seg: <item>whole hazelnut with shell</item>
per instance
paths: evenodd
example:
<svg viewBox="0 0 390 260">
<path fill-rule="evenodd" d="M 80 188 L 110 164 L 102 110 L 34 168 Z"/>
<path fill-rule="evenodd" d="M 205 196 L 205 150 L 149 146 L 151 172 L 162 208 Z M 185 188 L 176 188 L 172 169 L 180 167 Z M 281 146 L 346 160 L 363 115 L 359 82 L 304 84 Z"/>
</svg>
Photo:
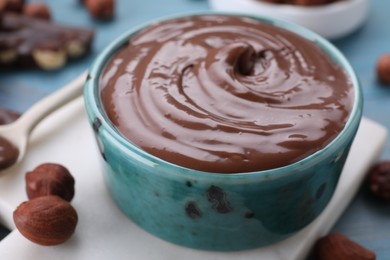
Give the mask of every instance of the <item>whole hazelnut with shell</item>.
<svg viewBox="0 0 390 260">
<path fill-rule="evenodd" d="M 384 54 L 378 59 L 376 68 L 377 76 L 380 82 L 387 85 L 390 85 L 390 53 L 386 54 Z"/>
<path fill-rule="evenodd" d="M 366 248 L 351 240 L 343 234 L 337 233 L 333 233 L 325 236 L 321 238 L 315 243 L 313 251 L 313 259 L 320 260 L 369 260 L 376 260 L 376 254 L 372 251 Z"/>
<path fill-rule="evenodd" d="M 48 196 L 38 197 L 22 203 L 17 207 L 13 214 L 14 223 L 16 227 L 23 236 L 35 243 L 42 245 L 49 246 L 61 244 L 70 238 L 74 232 L 78 221 L 78 216 L 76 210 L 72 207 L 70 203 L 55 195 L 50 195 Z"/>
<path fill-rule="evenodd" d="M 111 19 L 114 17 L 115 1 L 116 0 L 84 0 L 84 3 L 92 17 L 96 19 L 102 20 L 105 19 Z"/>
<path fill-rule="evenodd" d="M 27 173 L 25 177 L 26 185 L 26 190 L 28 198 L 31 199 L 38 197 L 50 195 L 56 195 L 62 198 L 67 201 L 71 201 L 74 195 L 74 189 L 75 181 L 68 169 L 63 166 L 59 164 L 51 163 L 44 163 L 35 168 L 34 170 Z"/>
<path fill-rule="evenodd" d="M 47 21 L 51 20 L 51 13 L 49 8 L 46 4 L 42 3 L 30 3 L 26 5 L 25 5 L 23 9 L 23 14 L 27 16 L 43 20 L 47 20 Z"/>
</svg>

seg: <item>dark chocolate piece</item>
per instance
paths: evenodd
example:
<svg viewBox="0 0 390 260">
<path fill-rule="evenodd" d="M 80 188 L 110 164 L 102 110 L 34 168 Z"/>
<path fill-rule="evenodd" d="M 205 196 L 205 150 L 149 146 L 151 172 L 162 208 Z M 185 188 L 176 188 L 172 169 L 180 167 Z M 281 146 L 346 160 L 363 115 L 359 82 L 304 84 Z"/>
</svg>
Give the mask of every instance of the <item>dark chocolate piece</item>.
<svg viewBox="0 0 390 260">
<path fill-rule="evenodd" d="M 74 58 L 84 56 L 90 51 L 94 34 L 94 30 L 87 28 L 79 28 L 61 25 L 50 22 L 37 19 L 8 12 L 4 12 L 0 20 L 0 67 L 8 67 L 27 68 L 36 67 L 48 70 L 61 68 L 66 62 L 68 58 Z"/>
</svg>

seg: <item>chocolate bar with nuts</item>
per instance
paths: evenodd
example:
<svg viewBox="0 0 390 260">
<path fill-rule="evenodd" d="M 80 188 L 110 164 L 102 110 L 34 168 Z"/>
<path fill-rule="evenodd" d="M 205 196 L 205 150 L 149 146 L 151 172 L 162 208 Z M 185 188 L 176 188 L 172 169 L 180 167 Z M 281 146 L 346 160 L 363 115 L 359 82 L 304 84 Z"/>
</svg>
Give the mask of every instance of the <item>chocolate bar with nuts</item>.
<svg viewBox="0 0 390 260">
<path fill-rule="evenodd" d="M 42 20 L 10 12 L 4 12 L 0 14 L 0 68 L 5 67 L 27 68 L 36 67 L 46 70 L 51 70 L 61 68 L 69 58 L 77 58 L 85 55 L 90 51 L 94 34 L 94 30 L 89 28 L 85 28 L 65 26 Z"/>
</svg>

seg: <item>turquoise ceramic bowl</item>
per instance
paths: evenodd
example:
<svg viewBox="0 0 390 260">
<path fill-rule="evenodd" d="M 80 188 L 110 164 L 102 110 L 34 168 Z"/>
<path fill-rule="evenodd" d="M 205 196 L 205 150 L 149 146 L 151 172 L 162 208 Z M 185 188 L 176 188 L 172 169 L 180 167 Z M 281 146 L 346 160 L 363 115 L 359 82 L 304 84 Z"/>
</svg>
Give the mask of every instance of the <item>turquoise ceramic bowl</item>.
<svg viewBox="0 0 390 260">
<path fill-rule="evenodd" d="M 150 155 L 128 141 L 117 131 L 106 117 L 99 100 L 98 82 L 102 71 L 112 54 L 122 47 L 127 40 L 148 24 L 135 28 L 124 34 L 107 47 L 97 58 L 91 67 L 85 90 L 85 105 L 102 157 L 105 182 L 114 200 L 122 211 L 135 223 L 147 231 L 165 240 L 188 247 L 200 249 L 223 251 L 239 250 L 269 245 L 293 235 L 314 220 L 325 208 L 333 194 L 347 156 L 361 119 L 363 103 L 359 82 L 351 66 L 341 53 L 326 40 L 314 33 L 294 24 L 265 17 L 252 17 L 294 32 L 314 42 L 346 70 L 355 88 L 355 97 L 353 109 L 345 128 L 329 145 L 312 155 L 298 162 L 285 167 L 263 171 L 234 174 L 222 174 L 203 172 L 177 166 Z"/>
</svg>

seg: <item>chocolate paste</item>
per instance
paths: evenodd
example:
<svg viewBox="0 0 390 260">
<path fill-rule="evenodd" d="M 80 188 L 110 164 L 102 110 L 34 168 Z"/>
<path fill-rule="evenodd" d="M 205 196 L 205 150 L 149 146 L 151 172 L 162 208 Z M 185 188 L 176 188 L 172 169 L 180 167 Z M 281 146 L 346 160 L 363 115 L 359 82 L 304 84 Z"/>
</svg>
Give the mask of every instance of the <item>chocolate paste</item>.
<svg viewBox="0 0 390 260">
<path fill-rule="evenodd" d="M 103 108 L 115 127 L 132 142 L 146 151 L 166 161 L 192 169 L 222 173 L 235 173 L 271 169 L 294 163 L 321 149 L 337 136 L 347 121 L 353 102 L 353 90 L 351 82 L 344 71 L 327 57 L 315 44 L 291 32 L 248 18 L 212 15 L 197 17 L 181 18 L 152 25 L 134 35 L 127 44 L 114 55 L 107 65 L 100 80 L 100 91 Z"/>
<path fill-rule="evenodd" d="M 0 136 L 0 170 L 1 170 L 5 169 L 14 164 L 17 160 L 19 154 L 19 150 L 11 143 L 6 139 Z"/>
</svg>

